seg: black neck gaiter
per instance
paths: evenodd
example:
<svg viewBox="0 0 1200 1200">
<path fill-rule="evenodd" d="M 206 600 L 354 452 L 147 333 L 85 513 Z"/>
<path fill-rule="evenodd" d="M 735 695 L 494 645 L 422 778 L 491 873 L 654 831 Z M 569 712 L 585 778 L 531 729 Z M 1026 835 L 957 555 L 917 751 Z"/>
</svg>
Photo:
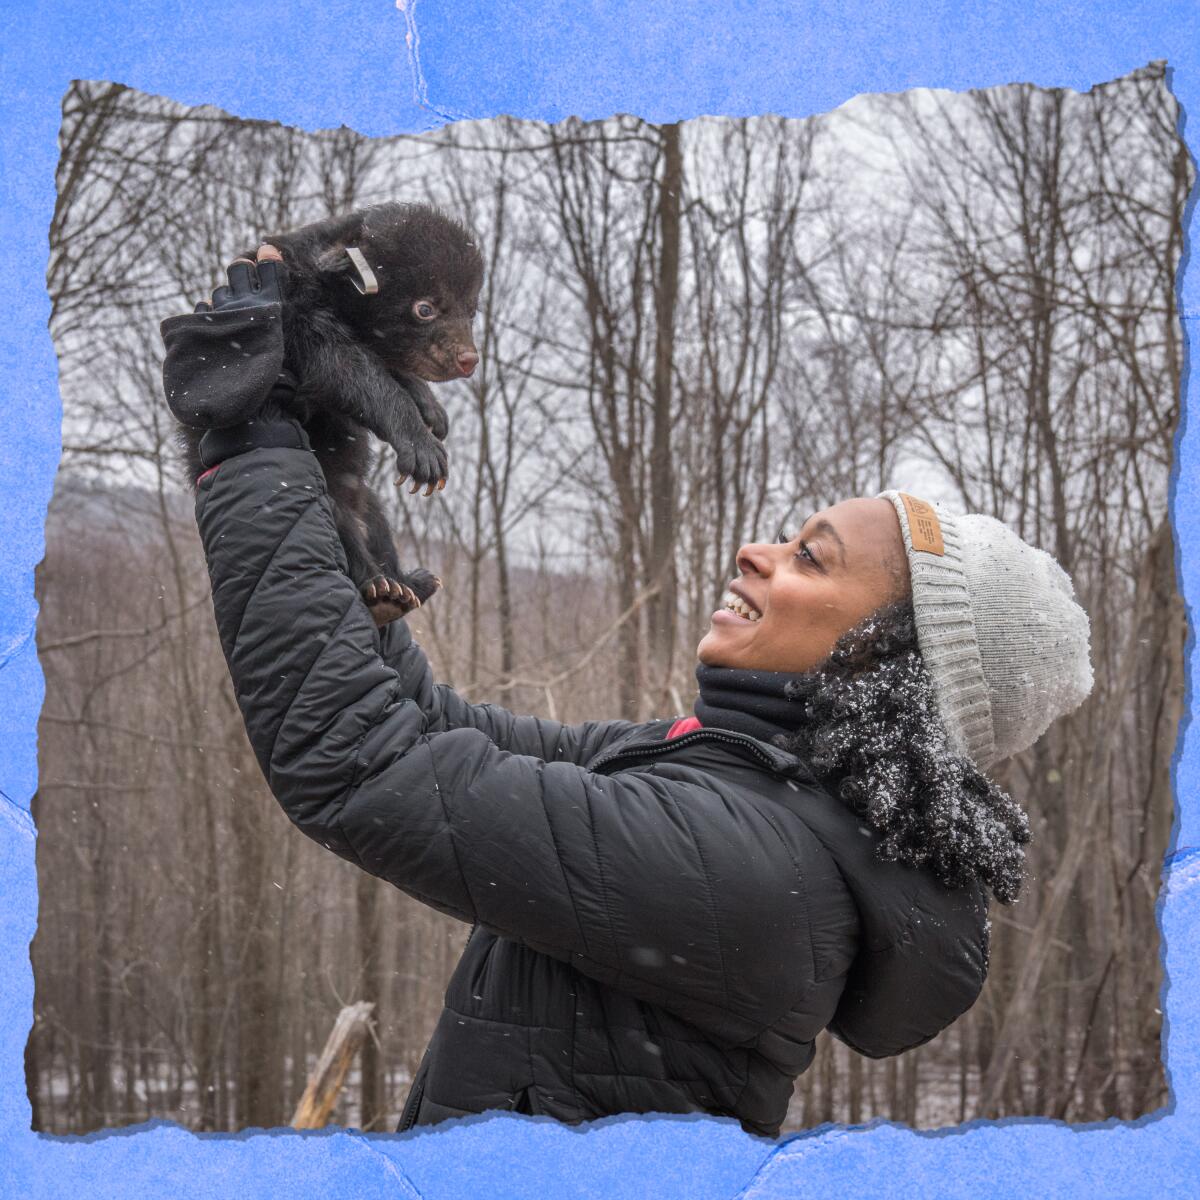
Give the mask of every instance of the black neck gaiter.
<svg viewBox="0 0 1200 1200">
<path fill-rule="evenodd" d="M 700 693 L 693 709 L 702 726 L 725 729 L 746 734 L 771 744 L 780 745 L 776 738 L 794 733 L 804 719 L 804 699 L 813 684 L 813 675 L 699 665 L 696 670 Z"/>
</svg>

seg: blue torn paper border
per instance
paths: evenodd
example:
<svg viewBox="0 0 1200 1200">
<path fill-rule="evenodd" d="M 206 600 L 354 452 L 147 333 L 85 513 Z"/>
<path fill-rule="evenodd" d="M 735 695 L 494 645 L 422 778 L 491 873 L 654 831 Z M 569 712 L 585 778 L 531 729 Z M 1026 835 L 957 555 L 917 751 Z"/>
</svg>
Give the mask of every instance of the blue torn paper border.
<svg viewBox="0 0 1200 1200">
<path fill-rule="evenodd" d="M 346 124 L 369 136 L 428 129 L 447 119 L 508 114 L 551 121 L 632 112 L 653 120 L 764 113 L 801 117 L 833 108 L 857 93 L 927 86 L 961 89 L 1020 81 L 1082 90 L 1163 58 L 1185 113 L 1200 110 L 1200 5 L 1142 0 L 936 2 L 906 5 L 893 0 L 604 2 L 445 0 L 231 0 L 207 5 L 170 0 L 65 0 L 37 5 L 0 5 L 0 276 L 7 292 L 0 322 L 0 948 L 0 1192 L 1 1196 L 406 1198 L 559 1197 L 757 1198 L 814 1195 L 977 1197 L 998 1195 L 1144 1197 L 1193 1188 L 1200 1157 L 1200 834 L 1200 757 L 1194 737 L 1182 737 L 1173 763 L 1178 809 L 1160 915 L 1165 940 L 1168 1109 L 1137 1122 L 1075 1127 L 1039 1120 L 986 1121 L 934 1135 L 883 1125 L 864 1130 L 827 1127 L 776 1143 L 748 1137 L 730 1120 L 620 1117 L 581 1130 L 515 1117 L 477 1118 L 402 1137 L 335 1132 L 197 1136 L 164 1122 L 77 1139 L 33 1135 L 22 1064 L 34 993 L 28 950 L 36 922 L 34 832 L 28 808 L 36 782 L 35 726 L 43 692 L 34 643 L 33 571 L 43 552 L 43 523 L 59 453 L 61 415 L 44 283 L 61 99 L 71 77 L 113 80 L 190 105 L 208 102 L 242 117 L 273 119 L 310 129 Z M 1185 410 L 1172 476 L 1172 507 L 1185 600 L 1200 586 L 1197 442 Z M 1189 347 L 1200 315 L 1200 272 L 1189 262 L 1180 291 Z M 1184 374 L 1189 405 L 1200 398 L 1190 369 Z"/>
</svg>

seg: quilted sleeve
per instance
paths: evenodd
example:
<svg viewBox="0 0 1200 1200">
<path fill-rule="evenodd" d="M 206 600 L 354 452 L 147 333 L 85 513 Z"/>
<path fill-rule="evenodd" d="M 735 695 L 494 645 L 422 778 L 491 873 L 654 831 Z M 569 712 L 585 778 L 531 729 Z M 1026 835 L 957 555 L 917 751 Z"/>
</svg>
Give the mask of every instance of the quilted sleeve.
<svg viewBox="0 0 1200 1200">
<path fill-rule="evenodd" d="M 512 718 L 471 714 L 429 691 L 427 668 L 402 654 L 384 661 L 374 624 L 342 567 L 344 562 L 318 464 L 309 452 L 292 449 L 259 449 L 226 461 L 200 485 L 196 513 L 208 561 L 217 626 L 251 743 L 273 793 L 294 824 L 326 847 L 436 908 L 571 963 L 584 973 L 692 1020 L 749 1038 L 813 969 L 803 893 L 775 832 L 750 805 L 734 803 L 727 792 L 638 772 L 599 775 L 565 759 L 511 751 L 497 743 L 555 750 L 563 734 L 513 731 Z"/>
</svg>

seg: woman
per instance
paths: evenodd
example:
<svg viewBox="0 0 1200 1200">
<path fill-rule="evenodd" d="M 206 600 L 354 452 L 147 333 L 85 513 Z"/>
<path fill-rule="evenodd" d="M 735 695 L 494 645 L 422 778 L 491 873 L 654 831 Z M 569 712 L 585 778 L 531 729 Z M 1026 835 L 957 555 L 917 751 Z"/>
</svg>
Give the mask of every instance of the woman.
<svg viewBox="0 0 1200 1200">
<path fill-rule="evenodd" d="M 426 903 L 474 925 L 407 1103 L 400 1128 L 500 1108 L 575 1122 L 623 1112 L 703 1112 L 734 1117 L 753 1134 L 777 1135 L 797 1076 L 808 1066 L 823 1028 L 868 1056 L 896 1055 L 933 1037 L 973 1003 L 987 974 L 987 891 L 1006 903 L 1017 896 L 1027 827 L 1022 813 L 981 771 L 1027 745 L 1090 690 L 1086 619 L 1058 565 L 987 517 L 951 516 L 900 493 L 847 501 L 809 518 L 796 538 L 742 547 L 730 595 L 700 644 L 696 718 L 638 724 L 612 720 L 569 726 L 471 703 L 436 682 L 403 620 L 378 631 L 349 579 L 317 466 L 300 425 L 282 416 L 283 382 L 255 419 L 205 434 L 196 513 L 209 564 L 217 624 L 250 739 L 273 792 L 294 823 L 332 850 Z M 192 328 L 207 350 L 255 320 L 264 369 L 247 377 L 268 380 L 278 361 L 276 294 L 242 274 L 217 296 L 219 334 L 205 314 L 173 319 L 168 365 L 178 386 Z"/>
</svg>

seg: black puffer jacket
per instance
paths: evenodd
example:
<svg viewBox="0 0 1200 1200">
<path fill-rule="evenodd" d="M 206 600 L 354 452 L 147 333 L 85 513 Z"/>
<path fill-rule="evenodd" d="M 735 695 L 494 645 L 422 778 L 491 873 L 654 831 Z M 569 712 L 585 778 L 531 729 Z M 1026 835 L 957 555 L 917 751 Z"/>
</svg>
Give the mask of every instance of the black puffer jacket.
<svg viewBox="0 0 1200 1200">
<path fill-rule="evenodd" d="M 307 449 L 266 447 L 229 459 L 200 483 L 196 512 L 208 560 L 219 631 L 252 745 L 273 792 L 296 825 L 328 848 L 445 913 L 477 925 L 447 991 L 446 1007 L 409 1098 L 404 1125 L 500 1108 L 577 1121 L 623 1112 L 708 1112 L 736 1117 L 749 1132 L 774 1136 L 784 1117 L 794 1078 L 812 1060 L 814 1039 L 825 1027 L 867 1056 L 893 1055 L 928 1040 L 973 1003 L 986 973 L 986 903 L 979 889 L 948 891 L 923 872 L 874 859 L 874 840 L 795 758 L 744 734 L 709 728 L 665 741 L 666 723 L 593 722 L 571 727 L 470 703 L 432 680 L 427 661 L 402 621 L 378 634 L 344 568 L 319 466 Z"/>
</svg>

